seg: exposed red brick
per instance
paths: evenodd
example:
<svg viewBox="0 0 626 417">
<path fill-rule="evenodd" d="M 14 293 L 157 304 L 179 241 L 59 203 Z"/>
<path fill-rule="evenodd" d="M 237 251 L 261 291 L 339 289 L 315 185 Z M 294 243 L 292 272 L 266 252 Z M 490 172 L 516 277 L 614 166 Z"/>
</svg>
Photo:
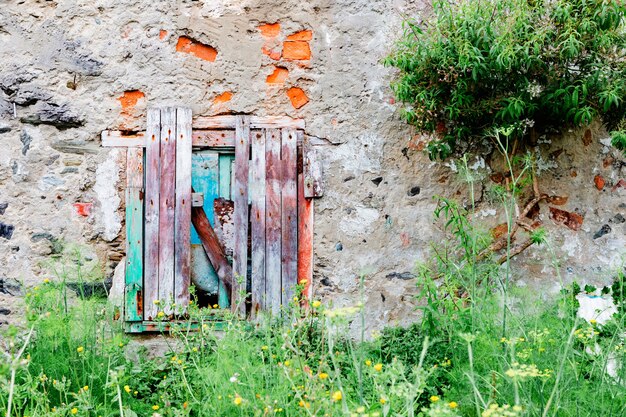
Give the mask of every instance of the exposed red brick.
<svg viewBox="0 0 626 417">
<path fill-rule="evenodd" d="M 508 232 L 508 224 L 506 223 L 502 223 L 493 228 L 490 232 L 493 238 L 496 239 L 500 238 L 502 236 Z"/>
<path fill-rule="evenodd" d="M 118 98 L 122 107 L 122 113 L 130 114 L 132 110 L 137 104 L 141 100 L 145 99 L 145 94 L 139 90 L 129 90 L 124 92 L 122 96 Z"/>
<path fill-rule="evenodd" d="M 266 79 L 266 83 L 271 84 L 283 84 L 286 80 L 288 76 L 289 72 L 286 68 L 282 67 L 275 67 L 273 72 L 271 73 L 273 74 L 268 75 Z"/>
<path fill-rule="evenodd" d="M 78 215 L 85 217 L 89 216 L 90 213 L 93 205 L 92 203 L 74 203 L 73 205 Z"/>
<path fill-rule="evenodd" d="M 550 207 L 550 218 L 557 223 L 564 225 L 572 230 L 577 231 L 579 230 L 584 220 L 582 216 L 576 213 L 563 210 L 554 207 Z"/>
<path fill-rule="evenodd" d="M 259 26 L 258 25 L 258 29 L 261 33 L 262 37 L 269 39 L 271 39 L 277 37 L 280 33 L 280 23 L 276 22 L 278 23 L 267 24 L 263 24 Z"/>
<path fill-rule="evenodd" d="M 604 178 L 600 175 L 596 175 L 594 178 L 594 182 L 597 189 L 601 191 L 604 187 L 605 186 L 605 182 Z"/>
<path fill-rule="evenodd" d="M 297 87 L 291 87 L 286 93 L 290 100 L 294 108 L 298 109 L 306 105 L 309 101 L 308 97 L 302 89 Z"/>
<path fill-rule="evenodd" d="M 312 40 L 312 31 L 310 30 L 302 30 L 304 31 L 300 31 L 288 36 L 286 39 L 288 41 L 308 41 Z"/>
<path fill-rule="evenodd" d="M 167 30 L 162 30 L 164 29 L 160 30 L 159 34 L 159 38 L 162 40 L 167 36 L 168 32 Z"/>
<path fill-rule="evenodd" d="M 308 42 L 304 41 L 287 41 L 283 43 L 283 58 L 289 60 L 311 60 L 311 52 L 310 47 Z"/>
<path fill-rule="evenodd" d="M 218 105 L 223 104 L 231 100 L 233 95 L 233 93 L 229 91 L 220 94 L 213 99 L 213 105 Z"/>
<path fill-rule="evenodd" d="M 276 60 L 280 60 L 280 59 L 282 56 L 282 52 L 280 51 L 270 49 L 267 47 L 263 46 L 262 49 L 262 53 L 270 57 L 271 59 Z"/>
<path fill-rule="evenodd" d="M 207 61 L 214 62 L 217 56 L 218 52 L 215 48 L 185 36 L 181 36 L 178 40 L 176 47 L 177 52 L 189 53 L 199 58 Z"/>
<path fill-rule="evenodd" d="M 583 136 L 583 144 L 586 146 L 590 145 L 592 141 L 592 133 L 590 129 L 586 129 Z"/>
</svg>

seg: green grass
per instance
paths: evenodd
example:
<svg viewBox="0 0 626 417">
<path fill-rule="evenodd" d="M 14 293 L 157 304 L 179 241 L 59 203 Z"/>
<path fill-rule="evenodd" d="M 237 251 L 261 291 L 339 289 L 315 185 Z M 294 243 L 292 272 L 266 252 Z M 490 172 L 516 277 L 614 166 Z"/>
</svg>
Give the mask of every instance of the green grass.
<svg viewBox="0 0 626 417">
<path fill-rule="evenodd" d="M 165 357 L 149 358 L 141 350 L 135 355 L 128 355 L 130 338 L 122 333 L 120 323 L 112 321 L 113 309 L 101 303 L 81 300 L 65 311 L 63 302 L 65 289 L 62 284 L 48 283 L 30 291 L 28 317 L 33 330 L 26 344 L 27 332 L 10 329 L 1 336 L 9 357 L 0 367 L 0 408 L 7 412 L 9 393 L 13 392 L 10 416 L 149 416 L 155 414 L 166 416 L 353 416 L 420 416 L 624 416 L 626 404 L 623 369 L 619 382 L 605 373 L 609 352 L 623 360 L 623 315 L 604 327 L 576 320 L 573 294 L 565 292 L 556 301 L 523 311 L 511 312 L 506 337 L 502 338 L 498 296 L 484 298 L 471 319 L 456 314 L 456 329 L 449 331 L 450 326 L 441 327 L 438 334 L 418 323 L 406 329 L 388 327 L 373 341 L 359 342 L 345 338 L 348 323 L 363 314 L 361 308 L 334 310 L 319 306 L 304 314 L 294 310 L 292 320 L 277 321 L 261 320 L 255 327 L 232 321 L 226 331 L 218 333 L 206 327 L 196 332 L 178 332 L 166 338 L 172 349 Z M 601 353 L 589 354 L 585 348 L 600 345 Z M 192 315 L 202 315 L 200 309 L 192 308 Z"/>
</svg>

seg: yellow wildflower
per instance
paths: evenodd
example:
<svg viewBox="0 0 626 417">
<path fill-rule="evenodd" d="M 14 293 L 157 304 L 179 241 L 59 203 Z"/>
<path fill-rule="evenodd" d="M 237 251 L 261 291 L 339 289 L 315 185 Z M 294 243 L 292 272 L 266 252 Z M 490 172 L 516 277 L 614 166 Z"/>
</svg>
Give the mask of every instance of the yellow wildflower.
<svg viewBox="0 0 626 417">
<path fill-rule="evenodd" d="M 72 414 L 76 414 L 78 413 L 78 409 L 75 407 L 70 410 Z"/>
<path fill-rule="evenodd" d="M 242 403 L 243 399 L 238 395 L 234 398 L 233 403 L 238 406 Z"/>
<path fill-rule="evenodd" d="M 218 304 L 214 304 L 212 307 L 215 309 L 218 309 L 219 307 L 219 305 Z"/>
<path fill-rule="evenodd" d="M 84 392 L 85 391 L 88 391 L 89 389 L 89 388 L 87 385 L 83 387 Z"/>
<path fill-rule="evenodd" d="M 159 410 L 160 406 L 159 408 L 159 405 L 154 405 L 153 404 L 152 409 L 155 411 Z"/>
<path fill-rule="evenodd" d="M 379 401 L 380 403 L 380 404 L 384 405 L 387 401 L 386 399 L 381 397 Z"/>
<path fill-rule="evenodd" d="M 317 308 L 321 306 L 321 301 L 317 300 L 316 300 L 312 302 L 312 306 L 313 308 Z"/>
<path fill-rule="evenodd" d="M 372 361 L 368 359 L 368 360 L 365 361 L 365 365 L 367 366 L 371 366 L 372 362 Z"/>
<path fill-rule="evenodd" d="M 448 403 L 448 406 L 453 409 L 457 408 L 458 406 L 458 404 L 456 402 L 452 401 Z"/>
<path fill-rule="evenodd" d="M 319 374 L 319 379 L 323 380 L 327 379 L 329 375 L 326 373 L 323 372 Z"/>
<path fill-rule="evenodd" d="M 162 311 L 160 311 L 157 313 L 157 317 L 160 318 L 164 317 L 165 315 L 166 314 Z"/>
<path fill-rule="evenodd" d="M 153 301 L 154 305 L 159 305 L 160 304 L 160 300 L 156 299 L 158 300 L 155 300 Z"/>
<path fill-rule="evenodd" d="M 124 390 L 128 393 L 130 393 L 131 389 L 130 389 L 129 385 L 125 385 L 124 388 Z"/>
<path fill-rule="evenodd" d="M 440 397 L 436 395 L 434 395 L 430 397 L 430 401 L 434 403 L 435 403 L 440 400 Z"/>
<path fill-rule="evenodd" d="M 341 391 L 335 391 L 332 396 L 333 401 L 338 402 L 336 401 L 340 401 L 342 399 L 342 395 Z"/>
<path fill-rule="evenodd" d="M 543 372 L 538 369 L 536 365 L 532 364 L 525 364 L 513 363 L 512 368 L 508 369 L 505 373 L 507 376 L 513 379 L 523 379 L 536 377 L 545 378 L 549 378 L 553 372 L 547 368 Z"/>
<path fill-rule="evenodd" d="M 79 346 L 76 350 L 79 354 L 80 353 L 84 352 L 84 348 L 83 346 Z"/>
<path fill-rule="evenodd" d="M 46 277 L 43 281 L 44 284 L 46 284 L 50 283 L 50 280 L 47 278 Z"/>
<path fill-rule="evenodd" d="M 378 363 L 374 365 L 374 369 L 377 371 L 382 371 L 383 367 L 382 363 Z"/>
</svg>

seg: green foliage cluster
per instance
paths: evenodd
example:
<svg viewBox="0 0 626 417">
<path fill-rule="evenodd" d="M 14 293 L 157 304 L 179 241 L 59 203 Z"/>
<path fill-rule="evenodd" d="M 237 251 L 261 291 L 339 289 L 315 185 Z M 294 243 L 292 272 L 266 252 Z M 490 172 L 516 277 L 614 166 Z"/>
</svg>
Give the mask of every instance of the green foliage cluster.
<svg viewBox="0 0 626 417">
<path fill-rule="evenodd" d="M 446 158 L 456 150 L 464 150 L 496 129 L 510 129 L 519 141 L 527 141 L 535 133 L 571 126 L 587 125 L 598 115 L 613 129 L 614 145 L 626 150 L 626 126 L 617 127 L 626 113 L 626 4 L 619 0 L 463 0 L 456 2 L 434 1 L 434 16 L 425 24 L 410 19 L 404 22 L 404 32 L 393 53 L 383 62 L 400 70 L 392 86 L 397 99 L 404 103 L 403 114 L 407 122 L 421 131 L 434 134 L 436 138 L 427 146 L 431 158 Z"/>
</svg>

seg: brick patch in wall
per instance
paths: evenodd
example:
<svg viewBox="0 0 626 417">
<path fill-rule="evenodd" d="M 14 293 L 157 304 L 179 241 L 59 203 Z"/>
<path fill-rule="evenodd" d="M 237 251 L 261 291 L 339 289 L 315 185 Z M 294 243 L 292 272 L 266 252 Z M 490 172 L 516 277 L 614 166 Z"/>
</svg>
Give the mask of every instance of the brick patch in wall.
<svg viewBox="0 0 626 417">
<path fill-rule="evenodd" d="M 176 51 L 184 53 L 188 53 L 193 55 L 200 59 L 205 60 L 210 62 L 214 62 L 219 52 L 214 48 L 212 46 L 204 44 L 198 41 L 191 38 L 185 36 L 181 36 L 178 40 L 176 47 Z"/>
<path fill-rule="evenodd" d="M 309 99 L 306 94 L 301 88 L 297 87 L 291 87 L 286 93 L 290 100 L 294 108 L 298 109 L 302 107 L 308 103 Z"/>
<path fill-rule="evenodd" d="M 285 41 L 283 44 L 283 58 L 287 60 L 311 60 L 311 52 L 309 44 L 307 41 Z"/>
<path fill-rule="evenodd" d="M 93 203 L 74 203 L 73 205 L 76 211 L 76 214 L 83 217 L 87 217 L 90 215 L 92 207 L 93 207 Z"/>
<path fill-rule="evenodd" d="M 594 178 L 594 182 L 597 189 L 601 191 L 604 187 L 605 186 L 605 182 L 604 178 L 600 175 L 596 175 Z"/>
<path fill-rule="evenodd" d="M 286 39 L 288 41 L 308 41 L 312 40 L 312 31 L 310 30 L 302 30 L 304 31 L 300 31 L 288 36 Z"/>
<path fill-rule="evenodd" d="M 283 84 L 286 80 L 288 76 L 289 72 L 286 68 L 282 67 L 274 67 L 274 70 L 271 74 L 267 76 L 266 81 L 267 84 Z"/>
<path fill-rule="evenodd" d="M 119 101 L 122 107 L 122 113 L 127 115 L 131 113 L 133 108 L 137 105 L 139 101 L 145 99 L 145 94 L 139 90 L 129 90 L 124 92 L 122 96 L 118 98 Z"/>
<path fill-rule="evenodd" d="M 267 39 L 269 39 L 276 38 L 280 33 L 280 23 L 276 22 L 277 23 L 266 23 L 258 26 L 258 30 L 261 32 L 261 36 Z"/>
<path fill-rule="evenodd" d="M 226 91 L 216 96 L 213 100 L 213 105 L 218 105 L 223 104 L 228 102 L 232 99 L 233 95 L 233 93 L 229 91 Z"/>
</svg>

